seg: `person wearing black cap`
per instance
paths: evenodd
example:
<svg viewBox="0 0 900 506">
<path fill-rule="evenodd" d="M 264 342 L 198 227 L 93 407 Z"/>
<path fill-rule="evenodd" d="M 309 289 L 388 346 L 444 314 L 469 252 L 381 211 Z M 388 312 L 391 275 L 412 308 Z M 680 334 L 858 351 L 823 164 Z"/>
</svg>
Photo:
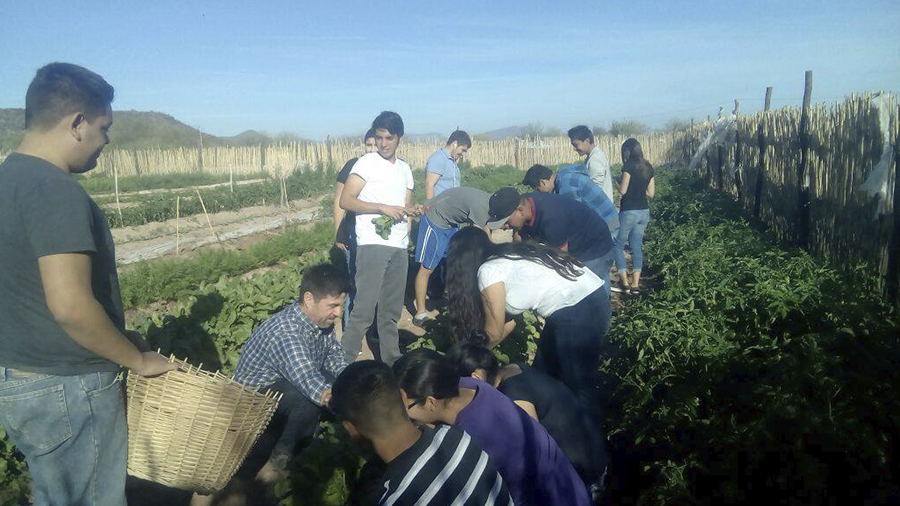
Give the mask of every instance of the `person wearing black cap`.
<svg viewBox="0 0 900 506">
<path fill-rule="evenodd" d="M 593 272 L 602 278 L 604 291 L 609 297 L 609 270 L 615 254 L 614 244 L 609 227 L 599 214 L 585 204 L 569 197 L 553 193 L 536 192 L 524 195 L 515 210 L 503 227 L 515 230 L 516 234 L 523 239 L 529 238 L 567 252 Z"/>
<path fill-rule="evenodd" d="M 415 282 L 415 289 L 417 313 L 414 318 L 414 324 L 420 326 L 430 319 L 426 309 L 426 294 L 429 280 L 434 270 L 445 256 L 449 242 L 462 224 L 471 224 L 481 228 L 490 235 L 492 230 L 501 228 L 520 202 L 518 192 L 512 188 L 503 188 L 492 195 L 475 188 L 459 187 L 446 190 L 439 195 L 427 201 L 424 206 L 419 225 L 415 259 L 420 265 Z"/>
</svg>

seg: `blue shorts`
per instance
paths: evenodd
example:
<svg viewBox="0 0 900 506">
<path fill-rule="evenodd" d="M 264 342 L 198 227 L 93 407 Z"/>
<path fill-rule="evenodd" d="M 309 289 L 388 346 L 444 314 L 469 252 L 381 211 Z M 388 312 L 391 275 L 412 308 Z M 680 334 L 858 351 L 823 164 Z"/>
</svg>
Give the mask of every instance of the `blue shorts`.
<svg viewBox="0 0 900 506">
<path fill-rule="evenodd" d="M 415 256 L 415 260 L 425 268 L 430 270 L 434 270 L 446 254 L 450 239 L 459 230 L 458 227 L 442 228 L 436 226 L 423 214 L 420 218 Z"/>
</svg>

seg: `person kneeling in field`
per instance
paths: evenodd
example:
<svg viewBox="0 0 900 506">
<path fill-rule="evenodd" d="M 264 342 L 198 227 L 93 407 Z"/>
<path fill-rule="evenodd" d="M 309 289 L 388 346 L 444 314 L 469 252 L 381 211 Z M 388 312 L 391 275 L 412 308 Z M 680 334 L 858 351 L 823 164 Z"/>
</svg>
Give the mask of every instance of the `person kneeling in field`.
<svg viewBox="0 0 900 506">
<path fill-rule="evenodd" d="M 460 429 L 446 425 L 435 428 L 415 426 L 407 415 L 405 407 L 409 400 L 403 397 L 390 368 L 386 364 L 374 361 L 360 361 L 348 366 L 335 381 L 331 406 L 335 413 L 343 418 L 343 424 L 351 437 L 373 450 L 388 465 L 382 478 L 383 490 L 379 491 L 378 505 L 426 505 L 430 506 L 455 505 L 482 506 L 490 505 L 505 506 L 514 504 L 503 478 L 498 472 L 490 458 L 469 435 Z"/>
<path fill-rule="evenodd" d="M 602 488 L 602 477 L 610 460 L 605 447 L 605 437 L 600 426 L 592 420 L 588 412 L 580 406 L 573 392 L 562 382 L 524 363 L 515 363 L 501 366 L 496 356 L 488 348 L 472 343 L 456 343 L 446 352 L 446 357 L 462 378 L 468 376 L 486 382 L 499 390 L 532 417 L 543 425 L 566 455 L 582 479 L 588 484 L 596 483 L 596 488 Z"/>
<path fill-rule="evenodd" d="M 519 195 L 514 188 L 503 188 L 492 195 L 476 188 L 460 187 L 446 190 L 439 195 L 426 202 L 423 214 L 420 219 L 416 249 L 416 260 L 420 266 L 415 282 L 415 291 L 417 312 L 413 323 L 421 327 L 430 318 L 426 306 L 426 296 L 429 279 L 437 266 L 446 255 L 447 247 L 450 240 L 462 224 L 467 223 L 480 227 L 489 234 L 492 230 L 501 228 L 519 204 Z"/>
<path fill-rule="evenodd" d="M 301 283 L 299 298 L 261 324 L 244 346 L 234 379 L 249 386 L 281 392 L 283 396 L 271 423 L 238 473 L 240 477 L 252 478 L 260 470 L 261 464 L 271 450 L 271 456 L 259 476 L 260 481 L 269 482 L 286 476 L 286 467 L 293 456 L 306 445 L 316 430 L 322 408 L 327 406 L 331 397 L 331 383 L 347 366 L 342 349 L 334 335 L 334 322 L 341 317 L 345 294 L 353 288 L 345 272 L 331 264 L 321 264 L 305 269 Z"/>
<path fill-rule="evenodd" d="M 480 445 L 494 462 L 507 484 L 515 504 L 551 506 L 586 506 L 591 504 L 587 488 L 565 455 L 543 426 L 488 383 L 468 377 L 459 377 L 454 366 L 443 356 L 433 350 L 421 348 L 409 352 L 394 363 L 393 369 L 404 395 L 408 413 L 411 418 L 427 424 L 444 423 L 463 429 Z"/>
</svg>

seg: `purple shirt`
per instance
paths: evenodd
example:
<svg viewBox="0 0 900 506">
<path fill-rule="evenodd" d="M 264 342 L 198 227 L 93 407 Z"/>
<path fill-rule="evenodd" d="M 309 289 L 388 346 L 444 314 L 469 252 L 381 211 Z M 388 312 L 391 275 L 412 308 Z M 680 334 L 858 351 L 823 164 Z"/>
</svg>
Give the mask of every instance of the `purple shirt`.
<svg viewBox="0 0 900 506">
<path fill-rule="evenodd" d="M 587 489 L 569 461 L 552 438 L 542 426 L 503 394 L 485 382 L 462 376 L 458 387 L 477 390 L 475 397 L 457 416 L 455 425 L 466 431 L 486 452 L 503 477 L 516 504 L 530 505 L 591 506 L 591 501 Z"/>
</svg>

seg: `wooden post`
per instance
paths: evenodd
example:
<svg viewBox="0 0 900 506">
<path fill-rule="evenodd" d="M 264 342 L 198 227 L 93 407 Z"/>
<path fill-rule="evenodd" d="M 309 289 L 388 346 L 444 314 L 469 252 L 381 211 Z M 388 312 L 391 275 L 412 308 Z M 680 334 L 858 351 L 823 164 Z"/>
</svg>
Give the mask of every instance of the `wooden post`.
<svg viewBox="0 0 900 506">
<path fill-rule="evenodd" d="M 118 177 L 117 164 L 114 163 L 113 166 L 114 178 L 114 182 L 115 196 L 118 214 L 120 221 L 121 226 L 124 226 L 124 222 L 119 195 Z"/>
<path fill-rule="evenodd" d="M 735 120 L 735 157 L 734 155 L 735 170 L 734 175 L 738 202 L 742 204 L 742 173 L 741 166 L 742 162 L 741 157 L 741 148 L 742 148 L 740 136 L 739 124 L 738 120 L 740 115 L 740 100 L 735 98 L 735 106 L 734 110 Z"/>
<path fill-rule="evenodd" d="M 519 138 L 517 137 L 515 138 L 514 165 L 516 170 L 521 170 L 520 168 L 519 151 Z"/>
<path fill-rule="evenodd" d="M 218 243 L 221 244 L 221 240 L 211 224 L 211 221 L 201 195 L 198 189 L 194 189 L 197 195 L 208 224 L 208 227 L 215 237 Z"/>
<path fill-rule="evenodd" d="M 203 170 L 203 147 L 202 134 L 202 130 L 198 129 L 199 134 L 198 157 L 198 166 L 197 171 L 202 172 Z"/>
<path fill-rule="evenodd" d="M 261 142 L 260 147 L 260 170 L 261 172 L 265 172 L 266 162 L 266 155 L 267 145 Z"/>
<path fill-rule="evenodd" d="M 766 166 L 766 149 L 765 128 L 768 121 L 772 92 L 772 86 L 766 88 L 764 111 L 763 117 L 758 130 L 757 139 L 760 159 L 756 182 L 753 213 L 755 218 L 759 219 L 761 212 L 761 200 L 763 191 Z"/>
<path fill-rule="evenodd" d="M 889 301 L 896 306 L 900 306 L 900 146 L 894 145 L 894 154 L 895 164 L 894 168 L 893 189 L 892 230 L 890 240 L 888 244 L 887 269 L 885 276 L 885 293 Z"/>
<path fill-rule="evenodd" d="M 810 189 L 807 181 L 812 179 L 809 174 L 809 146 L 810 142 L 809 129 L 809 116 L 812 86 L 812 71 L 808 70 L 805 74 L 805 83 L 799 133 L 801 156 L 800 164 L 797 170 L 798 197 L 797 206 L 797 236 L 798 246 L 804 249 L 809 249 L 810 207 Z"/>
<path fill-rule="evenodd" d="M 717 188 L 721 191 L 725 190 L 723 174 L 724 170 L 725 149 L 723 144 L 717 144 Z"/>
<path fill-rule="evenodd" d="M 334 165 L 333 164 L 332 147 L 332 143 L 330 137 L 331 136 L 326 136 L 326 142 L 328 158 L 328 171 L 333 170 Z"/>
<path fill-rule="evenodd" d="M 177 196 L 176 199 L 176 255 L 180 255 L 180 196 Z"/>
<path fill-rule="evenodd" d="M 230 164 L 230 170 L 229 168 L 230 175 L 230 179 L 229 180 L 230 184 L 230 188 L 232 195 L 234 192 L 234 169 L 233 164 Z"/>
</svg>

